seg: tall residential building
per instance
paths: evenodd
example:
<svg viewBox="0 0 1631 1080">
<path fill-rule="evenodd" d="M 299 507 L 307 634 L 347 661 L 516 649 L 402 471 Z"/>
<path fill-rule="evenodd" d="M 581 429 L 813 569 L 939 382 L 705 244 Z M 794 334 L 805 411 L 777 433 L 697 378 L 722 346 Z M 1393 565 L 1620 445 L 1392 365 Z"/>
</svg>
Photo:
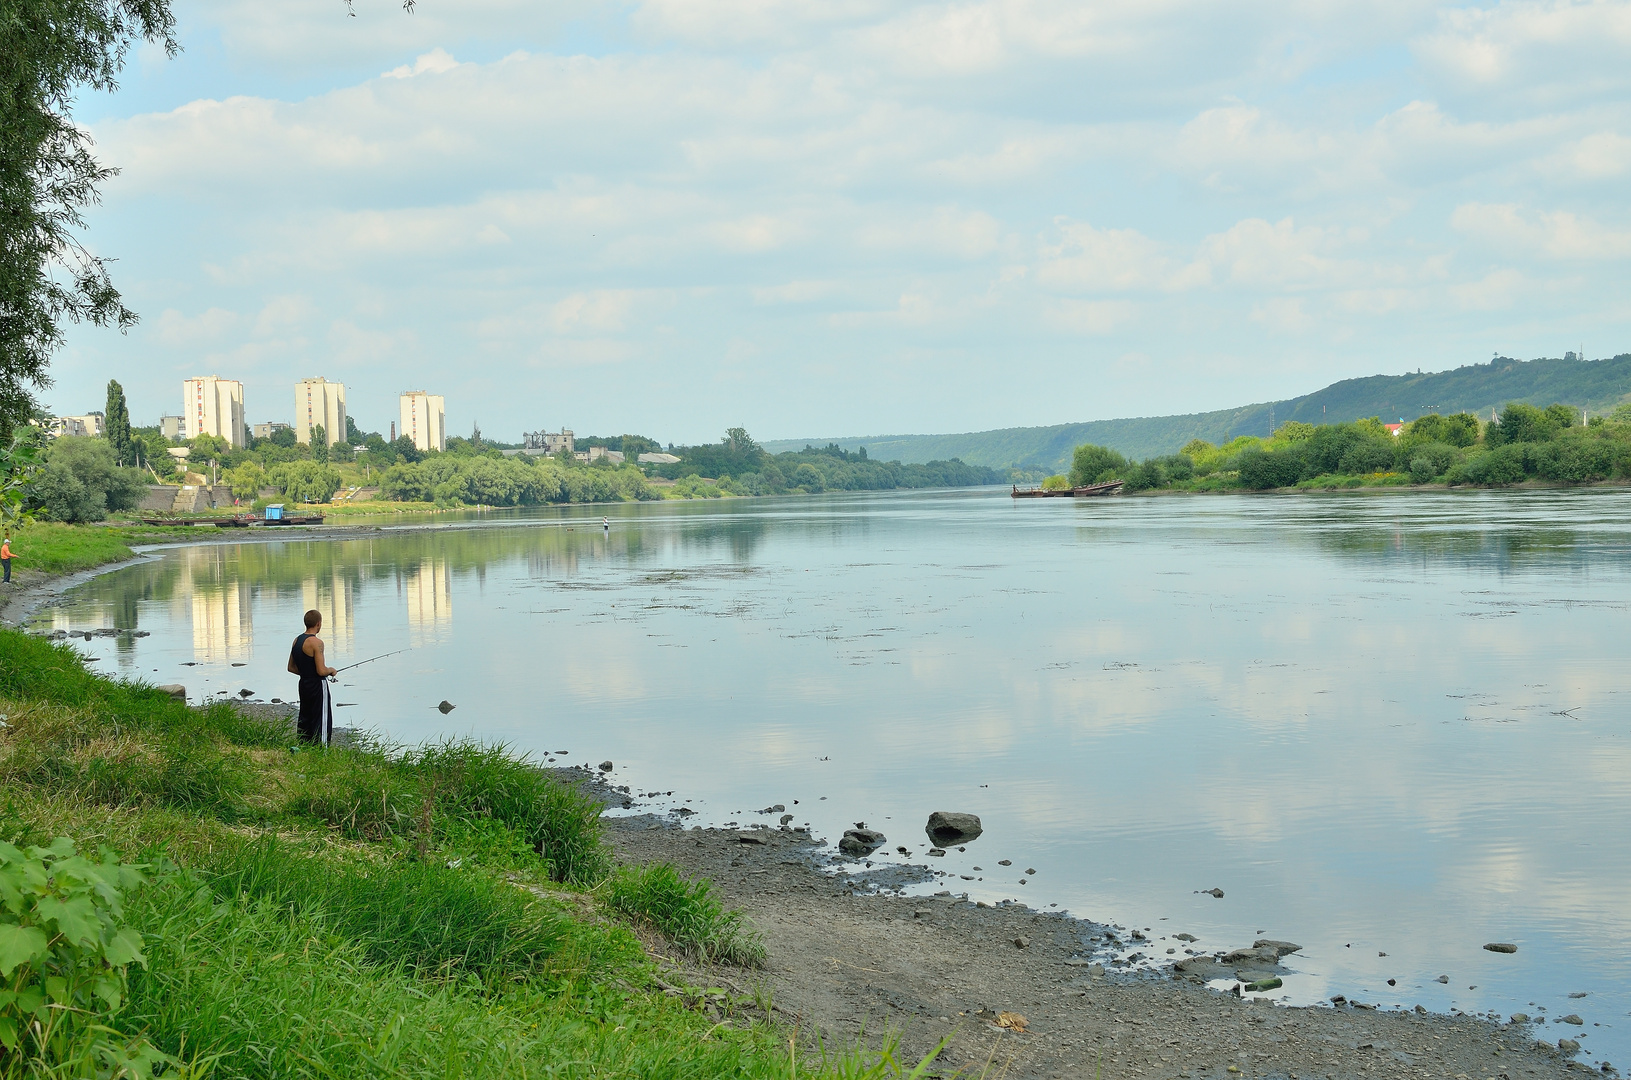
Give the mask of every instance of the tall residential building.
<svg viewBox="0 0 1631 1080">
<path fill-rule="evenodd" d="M 317 425 L 323 426 L 327 444 L 332 445 L 346 438 L 346 408 L 344 383 L 329 382 L 319 377 L 300 380 L 295 387 L 295 416 L 294 429 L 297 443 L 308 446 L 311 441 L 311 429 Z"/>
<path fill-rule="evenodd" d="M 243 385 L 240 381 L 223 379 L 217 376 L 200 376 L 184 381 L 183 437 L 190 440 L 202 434 L 208 434 L 225 439 L 233 448 L 246 445 Z"/>
<path fill-rule="evenodd" d="M 446 450 L 444 398 L 440 395 L 430 395 L 423 391 L 409 391 L 400 394 L 401 435 L 411 438 L 416 448 L 421 451 Z"/>
</svg>

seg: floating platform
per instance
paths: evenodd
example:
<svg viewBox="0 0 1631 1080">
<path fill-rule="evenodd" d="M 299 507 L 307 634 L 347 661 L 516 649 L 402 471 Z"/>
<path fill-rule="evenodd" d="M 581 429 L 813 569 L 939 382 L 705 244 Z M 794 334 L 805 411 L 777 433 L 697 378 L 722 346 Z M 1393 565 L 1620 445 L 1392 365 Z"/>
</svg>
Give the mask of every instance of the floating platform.
<svg viewBox="0 0 1631 1080">
<path fill-rule="evenodd" d="M 1119 479 L 1080 487 L 1048 490 L 1040 488 L 1019 489 L 1016 484 L 1012 486 L 1011 497 L 1016 498 L 1078 497 L 1108 496 L 1119 494 L 1125 482 Z"/>
</svg>

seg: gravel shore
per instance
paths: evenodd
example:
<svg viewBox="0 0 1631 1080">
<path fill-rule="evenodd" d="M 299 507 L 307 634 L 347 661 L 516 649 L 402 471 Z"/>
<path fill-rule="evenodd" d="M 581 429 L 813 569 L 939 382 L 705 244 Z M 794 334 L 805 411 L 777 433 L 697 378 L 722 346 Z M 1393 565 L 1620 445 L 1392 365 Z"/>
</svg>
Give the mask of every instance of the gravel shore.
<svg viewBox="0 0 1631 1080">
<path fill-rule="evenodd" d="M 1376 1010 L 1358 1005 L 1295 1009 L 1207 988 L 1196 975 L 1106 973 L 1094 952 L 1109 931 L 1127 939 L 1132 932 L 1014 905 L 987 907 L 952 896 L 906 897 L 876 893 L 865 879 L 828 872 L 829 848 L 800 834 L 770 828 L 749 830 L 688 829 L 665 817 L 642 815 L 608 820 L 608 834 L 622 862 L 668 861 L 715 882 L 727 903 L 744 911 L 764 937 L 769 959 L 763 971 L 691 970 L 694 980 L 722 979 L 767 991 L 784 1014 L 840 1045 L 893 1030 L 913 1061 L 949 1040 L 937 1063 L 972 1076 L 1036 1077 L 1252 1077 L 1319 1078 L 1437 1076 L 1467 1080 L 1574 1075 L 1596 1072 L 1537 1039 L 1526 1024 L 1497 1024 L 1479 1017 Z M 1271 948 L 1256 957 L 1206 969 L 1208 977 L 1243 966 L 1272 973 Z"/>
</svg>

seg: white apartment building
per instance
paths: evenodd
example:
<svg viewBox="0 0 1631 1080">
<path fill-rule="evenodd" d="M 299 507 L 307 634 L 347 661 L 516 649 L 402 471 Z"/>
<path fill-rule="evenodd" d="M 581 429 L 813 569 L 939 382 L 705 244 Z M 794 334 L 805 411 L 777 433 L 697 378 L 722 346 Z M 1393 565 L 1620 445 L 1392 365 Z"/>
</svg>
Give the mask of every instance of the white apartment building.
<svg viewBox="0 0 1631 1080">
<path fill-rule="evenodd" d="M 183 438 L 191 440 L 204 433 L 219 437 L 235 448 L 246 445 L 243 385 L 241 381 L 223 379 L 217 376 L 201 376 L 183 381 Z"/>
<path fill-rule="evenodd" d="M 444 398 L 440 395 L 432 395 L 421 390 L 404 392 L 400 396 L 400 434 L 411 438 L 416 448 L 423 452 L 434 450 L 441 451 L 446 449 Z"/>
<path fill-rule="evenodd" d="M 314 426 L 321 425 L 324 429 L 326 442 L 330 445 L 343 441 L 346 435 L 346 408 L 344 384 L 317 377 L 300 380 L 295 387 L 295 415 L 294 430 L 297 443 L 308 446 L 311 442 L 311 431 Z"/>
</svg>

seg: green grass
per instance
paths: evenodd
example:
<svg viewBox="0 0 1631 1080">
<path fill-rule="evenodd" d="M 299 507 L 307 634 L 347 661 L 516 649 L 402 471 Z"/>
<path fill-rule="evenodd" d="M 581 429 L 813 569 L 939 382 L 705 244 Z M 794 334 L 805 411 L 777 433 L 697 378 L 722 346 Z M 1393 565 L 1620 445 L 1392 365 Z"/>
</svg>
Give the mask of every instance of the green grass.
<svg viewBox="0 0 1631 1080">
<path fill-rule="evenodd" d="M 360 866 L 344 860 L 300 850 L 272 835 L 228 843 L 195 864 L 218 898 L 268 902 L 290 912 L 314 911 L 356 943 L 376 962 L 445 975 L 467 973 L 489 982 L 545 964 L 560 955 L 570 937 L 569 923 L 522 888 L 486 874 L 429 861 L 395 860 Z"/>
<path fill-rule="evenodd" d="M 117 1018 L 123 1031 L 140 1031 L 160 1048 L 181 1058 L 218 1057 L 217 1075 L 246 1077 L 651 1078 L 775 1077 L 787 1075 L 780 1037 L 760 1023 L 722 1028 L 676 1001 L 598 980 L 558 976 L 494 988 L 470 980 L 421 978 L 406 964 L 379 961 L 367 945 L 313 904 L 293 907 L 266 899 L 223 902 L 179 879 L 146 894 L 131 912 L 136 925 L 148 936 L 148 967 L 132 978 L 130 1002 Z"/>
<path fill-rule="evenodd" d="M 155 867 L 156 880 L 127 905 L 127 921 L 143 934 L 147 967 L 133 967 L 126 1004 L 97 1020 L 135 1046 L 142 1038 L 187 1064 L 168 1076 L 377 1077 L 877 1078 L 909 1075 L 889 1044 L 830 1052 L 777 1025 L 762 1002 L 710 992 L 664 993 L 634 928 L 659 931 L 677 947 L 714 963 L 755 964 L 764 949 L 741 915 L 724 909 L 709 886 L 663 865 L 610 871 L 595 801 L 502 747 L 455 741 L 408 749 L 383 745 L 292 752 L 289 728 L 248 719 L 226 704 L 194 709 L 150 688 L 92 675 L 70 648 L 0 629 L 0 838 L 30 844 L 70 834 L 86 849 L 105 844 Z M 73 1062 L 34 1062 L 29 1075 L 78 1076 Z"/>
<path fill-rule="evenodd" d="M 600 888 L 612 908 L 653 926 L 674 944 L 704 960 L 756 967 L 765 960 L 765 951 L 760 939 L 738 912 L 725 910 L 706 880 L 688 879 L 670 864 L 655 864 L 620 868 Z"/>
<path fill-rule="evenodd" d="M 132 558 L 133 553 L 123 538 L 112 530 L 50 522 L 34 522 L 21 527 L 12 535 L 13 571 L 25 569 L 50 573 L 70 573 Z"/>
</svg>

